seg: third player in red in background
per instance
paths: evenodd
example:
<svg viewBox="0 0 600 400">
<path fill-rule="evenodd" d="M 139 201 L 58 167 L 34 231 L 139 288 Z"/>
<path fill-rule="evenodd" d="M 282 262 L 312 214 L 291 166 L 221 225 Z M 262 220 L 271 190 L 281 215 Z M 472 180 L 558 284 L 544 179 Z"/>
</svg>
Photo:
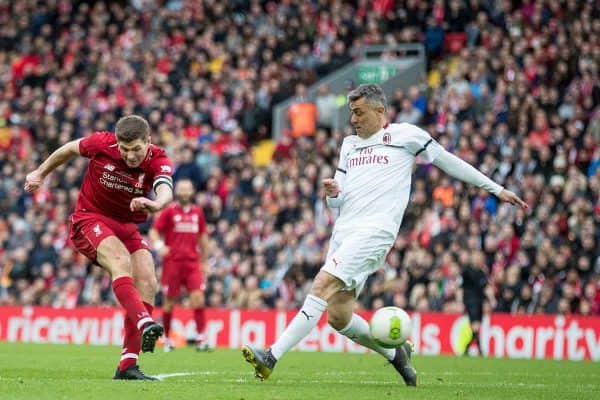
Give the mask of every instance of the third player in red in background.
<svg viewBox="0 0 600 400">
<path fill-rule="evenodd" d="M 163 294 L 163 321 L 165 332 L 165 351 L 172 351 L 174 347 L 169 337 L 174 304 L 179 301 L 182 286 L 185 286 L 188 291 L 196 325 L 197 335 L 195 342 L 197 350 L 204 351 L 209 349 L 204 333 L 205 319 L 204 277 L 207 272 L 207 253 L 208 241 L 202 209 L 191 202 L 195 194 L 193 184 L 190 180 L 186 179 L 177 182 L 175 190 L 176 201 L 168 207 L 157 217 L 149 234 L 158 253 L 162 256 L 163 264 L 161 283 Z"/>
</svg>

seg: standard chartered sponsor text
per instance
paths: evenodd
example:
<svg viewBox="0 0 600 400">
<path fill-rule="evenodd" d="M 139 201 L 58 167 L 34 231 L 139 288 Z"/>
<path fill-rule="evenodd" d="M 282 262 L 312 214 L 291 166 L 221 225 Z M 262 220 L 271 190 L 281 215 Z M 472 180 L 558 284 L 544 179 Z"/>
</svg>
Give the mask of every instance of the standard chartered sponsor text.
<svg viewBox="0 0 600 400">
<path fill-rule="evenodd" d="M 119 177 L 111 174 L 107 172 L 103 172 L 102 177 L 99 179 L 100 183 L 106 187 L 113 189 L 121 190 L 125 191 L 129 193 L 142 193 L 143 191 L 139 189 L 134 188 L 128 180 Z"/>
</svg>

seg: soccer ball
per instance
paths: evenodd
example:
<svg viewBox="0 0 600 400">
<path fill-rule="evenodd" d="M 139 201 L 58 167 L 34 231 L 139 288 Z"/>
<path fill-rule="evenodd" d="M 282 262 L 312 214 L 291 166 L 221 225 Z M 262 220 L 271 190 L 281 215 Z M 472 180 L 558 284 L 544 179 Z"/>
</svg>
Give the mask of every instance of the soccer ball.
<svg viewBox="0 0 600 400">
<path fill-rule="evenodd" d="M 370 321 L 370 329 L 371 335 L 376 343 L 385 348 L 394 348 L 400 346 L 410 337 L 412 329 L 412 324 L 410 316 L 402 309 L 397 307 L 384 307 L 377 310 L 373 315 Z"/>
</svg>

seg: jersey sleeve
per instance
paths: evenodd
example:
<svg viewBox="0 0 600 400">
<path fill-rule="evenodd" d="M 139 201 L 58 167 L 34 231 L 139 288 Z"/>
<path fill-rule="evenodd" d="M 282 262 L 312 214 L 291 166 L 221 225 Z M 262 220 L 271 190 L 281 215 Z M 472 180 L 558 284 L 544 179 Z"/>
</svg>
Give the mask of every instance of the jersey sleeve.
<svg viewBox="0 0 600 400">
<path fill-rule="evenodd" d="M 161 184 L 166 184 L 173 188 L 172 174 L 173 172 L 173 166 L 170 160 L 165 154 L 161 154 L 154 158 L 151 163 L 149 168 L 153 184 L 152 185 L 153 190 L 156 192 L 157 187 Z"/>
<path fill-rule="evenodd" d="M 347 141 L 344 141 L 341 147 L 340 151 L 338 164 L 337 169 L 337 171 L 342 173 L 345 174 L 347 173 L 347 151 L 349 146 Z"/>
<path fill-rule="evenodd" d="M 170 219 L 170 213 L 171 209 L 170 207 L 160 212 L 160 213 L 154 221 L 152 227 L 158 231 L 159 232 L 163 234 L 166 232 Z"/>
<path fill-rule="evenodd" d="M 327 196 L 326 201 L 329 207 L 334 208 L 339 208 L 343 204 L 344 196 L 344 187 L 346 178 L 347 170 L 347 160 L 348 142 L 344 141 L 341 147 L 339 157 L 338 165 L 335 173 L 334 178 L 337 182 L 340 188 L 339 194 L 335 197 L 331 197 Z"/>
<path fill-rule="evenodd" d="M 416 157 L 421 156 L 429 162 L 433 162 L 444 149 L 439 143 L 432 138 L 428 132 L 414 125 L 407 123 L 398 124 L 399 135 L 403 138 L 405 148 Z"/>
<path fill-rule="evenodd" d="M 92 158 L 107 146 L 113 144 L 114 140 L 114 134 L 107 132 L 96 132 L 80 140 L 79 145 L 79 150 L 81 155 L 88 158 Z"/>
</svg>

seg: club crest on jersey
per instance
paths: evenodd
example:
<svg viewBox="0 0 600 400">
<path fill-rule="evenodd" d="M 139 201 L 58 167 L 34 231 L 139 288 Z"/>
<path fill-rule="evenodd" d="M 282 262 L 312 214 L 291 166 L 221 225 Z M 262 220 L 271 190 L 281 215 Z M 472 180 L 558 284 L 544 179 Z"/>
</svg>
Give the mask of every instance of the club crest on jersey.
<svg viewBox="0 0 600 400">
<path fill-rule="evenodd" d="M 389 145 L 391 142 L 391 135 L 389 133 L 385 133 L 383 136 L 383 143 L 387 145 Z"/>
<path fill-rule="evenodd" d="M 112 164 L 108 163 L 104 165 L 104 169 L 105 169 L 112 172 L 112 170 L 113 172 L 116 168 L 117 167 Z"/>
<path fill-rule="evenodd" d="M 135 187 L 138 188 L 143 188 L 143 184 L 145 176 L 145 173 L 141 173 L 138 177 L 138 181 L 135 183 Z"/>
</svg>

